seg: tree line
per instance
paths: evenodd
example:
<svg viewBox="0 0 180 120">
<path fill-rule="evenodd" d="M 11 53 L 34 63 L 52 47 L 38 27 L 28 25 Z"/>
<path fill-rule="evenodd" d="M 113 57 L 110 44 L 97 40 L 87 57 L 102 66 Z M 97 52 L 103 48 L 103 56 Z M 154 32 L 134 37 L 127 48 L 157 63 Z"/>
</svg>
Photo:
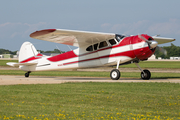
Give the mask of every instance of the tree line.
<svg viewBox="0 0 180 120">
<path fill-rule="evenodd" d="M 176 46 L 172 43 L 171 42 L 171 46 L 157 47 L 155 53 L 156 58 L 160 57 L 164 59 L 169 59 L 171 57 L 180 57 L 180 46 Z M 0 54 L 11 54 L 16 55 L 17 53 L 17 51 L 12 51 L 5 49 L 0 49 Z M 36 50 L 39 51 L 41 53 L 64 53 L 64 51 L 61 51 L 57 49 L 55 49 L 51 51 L 49 50 L 50 51 Z"/>
<path fill-rule="evenodd" d="M 171 42 L 171 46 L 157 47 L 155 53 L 156 58 L 160 57 L 164 59 L 169 59 L 171 57 L 180 57 L 180 46 L 176 46 L 172 43 Z"/>
<path fill-rule="evenodd" d="M 9 54 L 16 55 L 18 51 L 12 51 L 5 49 L 0 49 L 0 54 Z M 43 53 L 64 53 L 64 51 L 61 51 L 57 49 L 55 49 L 51 51 L 49 50 L 50 51 L 37 50 L 38 52 Z"/>
</svg>

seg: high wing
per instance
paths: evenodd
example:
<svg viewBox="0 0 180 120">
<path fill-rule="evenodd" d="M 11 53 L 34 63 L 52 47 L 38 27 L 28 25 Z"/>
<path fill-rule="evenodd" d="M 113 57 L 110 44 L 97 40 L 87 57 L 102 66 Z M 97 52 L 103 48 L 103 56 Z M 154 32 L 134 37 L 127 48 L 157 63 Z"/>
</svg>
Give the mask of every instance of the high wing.
<svg viewBox="0 0 180 120">
<path fill-rule="evenodd" d="M 157 44 L 162 44 L 174 41 L 176 40 L 173 38 L 168 38 L 162 37 L 152 36 L 153 39 L 159 43 Z"/>
<path fill-rule="evenodd" d="M 99 42 L 106 40 L 115 38 L 115 34 L 109 33 L 92 32 L 82 31 L 71 30 L 59 29 L 47 29 L 43 30 L 37 31 L 31 34 L 30 35 L 31 38 L 33 38 L 48 41 L 63 44 L 74 46 L 78 47 L 85 46 Z"/>
<path fill-rule="evenodd" d="M 84 46 L 88 46 L 88 45 L 103 41 L 115 38 L 115 34 L 113 33 L 106 33 L 94 32 L 80 31 L 74 30 L 56 29 L 46 29 L 44 30 L 37 31 L 35 32 L 30 34 L 30 37 L 33 38 L 41 40 L 43 40 L 57 43 L 69 45 L 79 47 Z M 174 38 L 169 38 L 153 36 L 152 38 L 160 44 L 171 42 L 175 40 Z"/>
</svg>

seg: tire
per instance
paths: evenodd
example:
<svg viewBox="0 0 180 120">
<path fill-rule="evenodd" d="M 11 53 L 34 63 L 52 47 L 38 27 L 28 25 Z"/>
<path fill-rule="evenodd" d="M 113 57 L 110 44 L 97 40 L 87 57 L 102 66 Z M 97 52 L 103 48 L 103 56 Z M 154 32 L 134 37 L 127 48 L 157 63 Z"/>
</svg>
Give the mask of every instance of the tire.
<svg viewBox="0 0 180 120">
<path fill-rule="evenodd" d="M 111 79 L 114 80 L 118 80 L 120 77 L 120 71 L 117 69 L 113 69 L 110 74 Z"/>
<path fill-rule="evenodd" d="M 26 74 L 25 72 L 25 77 L 29 77 L 29 72 L 27 72 Z"/>
<path fill-rule="evenodd" d="M 141 72 L 141 77 L 143 80 L 149 80 L 151 78 L 151 72 L 148 70 L 145 69 L 145 70 L 143 70 L 143 72 Z M 143 73 L 143 72 L 145 72 Z M 145 74 L 144 74 L 145 73 Z"/>
</svg>

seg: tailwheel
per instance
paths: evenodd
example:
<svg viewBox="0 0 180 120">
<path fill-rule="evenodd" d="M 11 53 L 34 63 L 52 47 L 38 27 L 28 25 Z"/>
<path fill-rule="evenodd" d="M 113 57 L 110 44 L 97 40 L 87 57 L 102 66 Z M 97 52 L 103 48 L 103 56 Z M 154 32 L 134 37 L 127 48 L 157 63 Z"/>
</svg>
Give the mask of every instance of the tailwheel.
<svg viewBox="0 0 180 120">
<path fill-rule="evenodd" d="M 110 74 L 111 79 L 114 80 L 118 80 L 120 77 L 120 71 L 117 69 L 113 69 Z"/>
<path fill-rule="evenodd" d="M 25 77 L 29 77 L 29 74 L 32 72 L 28 71 L 29 72 L 25 73 Z"/>
<path fill-rule="evenodd" d="M 145 71 L 144 69 L 142 73 L 141 71 L 141 78 L 144 80 L 149 80 L 151 77 L 151 72 L 150 71 L 145 69 Z"/>
</svg>

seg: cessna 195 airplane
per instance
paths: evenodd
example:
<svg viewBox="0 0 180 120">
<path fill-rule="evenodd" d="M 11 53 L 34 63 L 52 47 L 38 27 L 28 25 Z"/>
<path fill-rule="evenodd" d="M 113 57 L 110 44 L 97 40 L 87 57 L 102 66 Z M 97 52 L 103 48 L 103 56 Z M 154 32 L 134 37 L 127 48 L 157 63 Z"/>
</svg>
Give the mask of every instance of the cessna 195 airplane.
<svg viewBox="0 0 180 120">
<path fill-rule="evenodd" d="M 38 53 L 33 44 L 29 42 L 24 42 L 21 47 L 19 53 L 19 63 L 10 62 L 6 65 L 15 66 L 19 66 L 20 70 L 26 71 L 25 77 L 29 77 L 29 74 L 34 71 L 56 70 L 71 69 L 85 68 L 105 66 L 115 66 L 116 64 L 116 69 L 113 69 L 110 73 L 110 78 L 117 81 L 120 77 L 120 72 L 118 69 L 119 65 L 133 63 L 135 63 L 142 73 L 140 74 L 142 79 L 146 80 L 150 79 L 151 75 L 150 70 L 142 70 L 138 63 L 141 61 L 147 60 L 155 51 L 157 45 L 173 41 L 176 39 L 172 38 L 164 38 L 155 36 L 153 37 L 144 34 L 132 36 L 126 36 L 118 34 L 106 33 L 93 32 L 81 31 L 72 30 L 56 29 L 47 29 L 43 30 L 37 31 L 29 35 L 33 38 L 68 45 L 79 47 L 77 49 L 61 54 L 54 56 L 46 56 L 40 53 Z"/>
</svg>

